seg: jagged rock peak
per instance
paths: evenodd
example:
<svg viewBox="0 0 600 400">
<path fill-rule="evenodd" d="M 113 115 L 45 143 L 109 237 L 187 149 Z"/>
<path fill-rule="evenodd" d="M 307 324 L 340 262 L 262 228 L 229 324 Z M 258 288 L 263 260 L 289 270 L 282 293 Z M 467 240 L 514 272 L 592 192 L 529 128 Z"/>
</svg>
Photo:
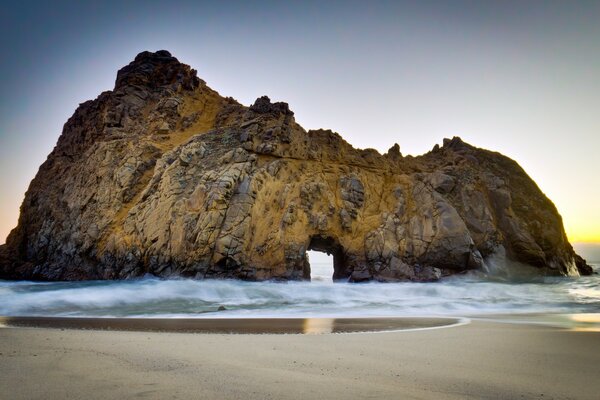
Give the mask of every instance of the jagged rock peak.
<svg viewBox="0 0 600 400">
<path fill-rule="evenodd" d="M 398 143 L 395 143 L 388 151 L 386 154 L 386 156 L 392 159 L 398 160 L 398 159 L 402 158 L 402 154 L 400 151 L 400 147 Z"/>
<path fill-rule="evenodd" d="M 169 52 L 165 50 L 160 50 L 156 52 L 145 51 L 138 54 L 132 62 L 118 71 L 115 86 L 116 90 L 128 85 L 135 85 L 146 86 L 152 88 L 163 86 L 172 86 L 176 90 L 178 85 L 187 90 L 192 90 L 197 87 L 201 81 L 197 76 L 197 71 L 193 69 L 188 65 L 182 63 Z"/>
<path fill-rule="evenodd" d="M 467 149 L 472 147 L 472 146 L 465 142 L 459 137 L 455 135 L 452 139 L 446 138 L 443 139 L 443 147 L 456 150 L 463 149 Z"/>
<path fill-rule="evenodd" d="M 277 114 L 291 115 L 295 114 L 289 109 L 288 103 L 283 102 L 279 102 L 271 103 L 269 96 L 263 96 L 256 99 L 253 105 L 250 106 L 250 110 L 260 114 L 268 114 L 266 113 Z"/>
</svg>

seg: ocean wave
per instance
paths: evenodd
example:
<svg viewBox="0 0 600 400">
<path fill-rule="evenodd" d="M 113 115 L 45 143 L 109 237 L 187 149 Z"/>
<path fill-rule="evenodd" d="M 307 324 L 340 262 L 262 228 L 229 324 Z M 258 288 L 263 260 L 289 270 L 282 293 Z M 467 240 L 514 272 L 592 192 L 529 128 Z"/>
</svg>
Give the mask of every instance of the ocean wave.
<svg viewBox="0 0 600 400">
<path fill-rule="evenodd" d="M 532 281 L 512 282 L 474 275 L 448 278 L 436 283 L 369 283 L 361 284 L 333 283 L 325 275 L 312 282 L 245 282 L 229 280 L 212 280 L 200 281 L 184 279 L 168 280 L 152 278 L 124 281 L 102 281 L 45 283 L 0 281 L 0 315 L 12 316 L 179 317 L 312 317 L 316 316 L 331 317 L 440 315 L 452 316 L 509 313 L 589 313 L 600 312 L 600 279 L 599 275 L 576 278 L 542 278 Z"/>
</svg>

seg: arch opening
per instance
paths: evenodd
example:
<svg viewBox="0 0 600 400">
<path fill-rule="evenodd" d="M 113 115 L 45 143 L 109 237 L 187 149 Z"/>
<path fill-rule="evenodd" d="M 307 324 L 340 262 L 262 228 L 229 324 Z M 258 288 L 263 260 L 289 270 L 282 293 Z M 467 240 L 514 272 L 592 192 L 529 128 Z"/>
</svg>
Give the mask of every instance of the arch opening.
<svg viewBox="0 0 600 400">
<path fill-rule="evenodd" d="M 343 248 L 336 239 L 326 236 L 317 235 L 311 237 L 307 250 L 325 253 L 333 257 L 333 268 L 332 281 L 348 281 L 351 272 L 348 269 L 347 258 Z M 311 269 L 311 279 L 312 277 L 312 267 Z"/>
<path fill-rule="evenodd" d="M 333 257 L 324 252 L 312 250 L 307 251 L 308 260 L 310 268 L 310 280 L 313 282 L 331 282 L 333 277 Z"/>
</svg>

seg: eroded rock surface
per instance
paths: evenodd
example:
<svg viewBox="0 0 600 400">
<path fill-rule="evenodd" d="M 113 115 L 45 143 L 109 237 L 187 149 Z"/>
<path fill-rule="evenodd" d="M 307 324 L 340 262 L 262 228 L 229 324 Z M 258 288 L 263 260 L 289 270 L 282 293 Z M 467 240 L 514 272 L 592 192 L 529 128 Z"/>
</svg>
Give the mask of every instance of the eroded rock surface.
<svg viewBox="0 0 600 400">
<path fill-rule="evenodd" d="M 306 252 L 309 248 L 334 254 L 334 278 L 355 281 L 436 280 L 443 276 L 485 267 L 485 260 L 500 250 L 511 260 L 537 267 L 540 274 L 572 275 L 592 273 L 590 267 L 571 249 L 555 206 L 513 160 L 499 154 L 471 146 L 454 137 L 420 157 L 403 157 L 397 144 L 383 156 L 374 150 L 356 150 L 336 133 L 326 130 L 306 131 L 296 123 L 287 103 L 272 103 L 268 97 L 261 97 L 249 108 L 210 89 L 189 66 L 180 63 L 166 51 L 140 53 L 131 64 L 118 71 L 115 89 L 81 105 L 67 122 L 57 144 L 31 184 L 22 205 L 19 223 L 0 250 L 0 273 L 3 278 L 52 280 L 123 279 L 150 274 L 163 277 L 234 278 L 250 280 L 311 278 Z"/>
</svg>

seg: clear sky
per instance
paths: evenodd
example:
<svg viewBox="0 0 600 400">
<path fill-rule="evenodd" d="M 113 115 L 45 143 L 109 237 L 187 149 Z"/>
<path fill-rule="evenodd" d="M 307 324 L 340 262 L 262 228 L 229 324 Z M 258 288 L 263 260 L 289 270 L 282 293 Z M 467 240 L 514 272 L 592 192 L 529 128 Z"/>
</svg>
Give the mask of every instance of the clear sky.
<svg viewBox="0 0 600 400">
<path fill-rule="evenodd" d="M 506 1 L 324 2 L 201 2 L 155 1 L 41 2 L 21 1 L 4 4 L 0 13 L 0 40 L 2 45 L 0 119 L 0 244 L 16 224 L 19 206 L 30 180 L 55 144 L 64 123 L 80 102 L 94 98 L 102 91 L 112 89 L 117 70 L 130 62 L 139 51 L 166 49 L 193 68 L 214 89 L 247 105 L 264 93 L 273 100 L 289 102 L 298 122 L 306 128 L 331 128 L 357 147 L 372 147 L 383 153 L 397 141 L 404 154 L 422 154 L 446 137 L 459 136 L 474 145 L 499 151 L 517 160 L 559 208 L 571 241 L 600 241 L 600 2 L 554 1 Z"/>
</svg>

